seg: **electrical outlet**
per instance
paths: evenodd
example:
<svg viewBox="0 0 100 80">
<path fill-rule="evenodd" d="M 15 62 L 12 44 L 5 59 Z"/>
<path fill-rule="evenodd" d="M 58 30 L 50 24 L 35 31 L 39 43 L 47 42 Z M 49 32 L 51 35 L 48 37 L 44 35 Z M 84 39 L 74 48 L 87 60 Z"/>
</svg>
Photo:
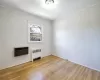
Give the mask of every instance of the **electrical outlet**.
<svg viewBox="0 0 100 80">
<path fill-rule="evenodd" d="M 66 61 L 69 61 L 67 58 Z"/>
</svg>

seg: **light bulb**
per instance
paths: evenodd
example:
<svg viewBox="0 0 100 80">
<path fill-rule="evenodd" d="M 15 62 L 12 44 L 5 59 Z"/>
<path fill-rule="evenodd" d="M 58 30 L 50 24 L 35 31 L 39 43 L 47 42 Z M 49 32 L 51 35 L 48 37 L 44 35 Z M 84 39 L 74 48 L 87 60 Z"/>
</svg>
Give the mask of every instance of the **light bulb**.
<svg viewBox="0 0 100 80">
<path fill-rule="evenodd" d="M 54 0 L 46 0 L 45 3 L 48 4 L 53 4 L 54 2 Z"/>
</svg>

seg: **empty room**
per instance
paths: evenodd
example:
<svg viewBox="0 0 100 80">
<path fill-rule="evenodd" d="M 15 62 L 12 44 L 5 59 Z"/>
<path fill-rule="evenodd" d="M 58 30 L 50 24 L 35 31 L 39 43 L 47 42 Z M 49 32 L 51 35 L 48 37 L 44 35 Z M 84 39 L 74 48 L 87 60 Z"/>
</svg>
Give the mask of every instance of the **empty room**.
<svg viewBox="0 0 100 80">
<path fill-rule="evenodd" d="M 0 80 L 100 80 L 100 0 L 0 0 Z"/>
</svg>

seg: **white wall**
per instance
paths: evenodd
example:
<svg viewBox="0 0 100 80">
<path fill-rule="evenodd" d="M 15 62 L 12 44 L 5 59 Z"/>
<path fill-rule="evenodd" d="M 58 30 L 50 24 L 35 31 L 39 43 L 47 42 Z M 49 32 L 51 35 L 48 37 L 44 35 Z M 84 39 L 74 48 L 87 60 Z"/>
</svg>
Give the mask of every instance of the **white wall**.
<svg viewBox="0 0 100 80">
<path fill-rule="evenodd" d="M 65 15 L 62 19 L 57 19 L 54 23 L 54 55 L 60 56 L 61 57 L 65 59 L 69 59 L 71 61 L 88 67 L 91 68 L 95 69 L 100 71 L 100 4 L 98 3 L 97 5 L 93 5 L 81 10 L 74 13 L 70 14 L 70 16 L 66 14 Z"/>
<path fill-rule="evenodd" d="M 1 52 L 1 41 L 0 43 L 0 54 Z M 3 60 L 0 60 L 0 65 L 1 65 L 1 61 Z M 0 59 L 1 59 L 1 53 L 0 55 Z M 0 33 L 0 35 L 1 35 L 1 34 Z"/>
<path fill-rule="evenodd" d="M 1 50 L 0 53 L 0 69 L 6 68 L 9 67 L 23 63 L 27 62 L 31 60 L 30 55 L 30 54 L 18 57 L 14 57 L 14 51 L 13 53 L 14 47 L 22 47 L 29 46 L 30 48 L 30 53 L 32 48 L 42 48 L 42 57 L 47 56 L 51 54 L 51 36 L 52 38 L 51 33 L 52 28 L 51 25 L 51 21 L 46 19 L 43 19 L 39 17 L 23 12 L 18 10 L 6 8 L 7 7 L 0 7 L 0 44 L 1 42 L 0 47 L 1 45 L 0 50 Z M 34 23 L 35 24 L 41 25 L 43 28 L 43 42 L 37 43 L 28 43 L 28 35 L 27 20 L 28 20 Z"/>
</svg>

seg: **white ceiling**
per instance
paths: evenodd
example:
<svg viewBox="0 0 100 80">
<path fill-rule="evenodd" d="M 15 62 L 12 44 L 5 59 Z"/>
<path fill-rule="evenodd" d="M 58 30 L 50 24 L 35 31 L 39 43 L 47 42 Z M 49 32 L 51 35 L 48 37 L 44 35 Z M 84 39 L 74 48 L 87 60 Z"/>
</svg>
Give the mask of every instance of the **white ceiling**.
<svg viewBox="0 0 100 80">
<path fill-rule="evenodd" d="M 57 18 L 60 17 L 64 16 L 65 15 L 70 14 L 76 11 L 87 7 L 91 5 L 98 4 L 96 3 L 100 2 L 100 0 L 55 0 L 55 3 L 51 5 L 47 5 L 45 4 L 45 0 L 0 0 L 0 5 L 3 5 L 4 6 L 17 8 L 25 11 L 39 16 L 47 18 L 52 20 Z"/>
</svg>

